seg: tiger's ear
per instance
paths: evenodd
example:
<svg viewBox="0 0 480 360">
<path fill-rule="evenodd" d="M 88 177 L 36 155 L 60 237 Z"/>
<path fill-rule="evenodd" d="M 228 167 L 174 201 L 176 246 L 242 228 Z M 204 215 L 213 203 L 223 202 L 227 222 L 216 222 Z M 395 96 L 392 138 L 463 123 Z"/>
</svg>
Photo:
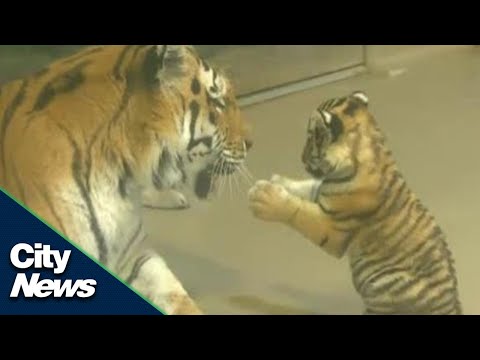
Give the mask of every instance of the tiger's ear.
<svg viewBox="0 0 480 360">
<path fill-rule="evenodd" d="M 369 99 L 366 93 L 362 91 L 354 91 L 351 96 L 360 101 L 364 106 L 368 107 L 369 103 Z"/>
<path fill-rule="evenodd" d="M 156 52 L 158 59 L 159 71 L 165 72 L 176 71 L 181 68 L 185 60 L 187 53 L 187 45 L 156 45 Z"/>
<path fill-rule="evenodd" d="M 153 89 L 158 87 L 158 83 L 165 80 L 170 81 L 180 78 L 184 75 L 185 62 L 187 53 L 187 47 L 183 45 L 154 45 L 149 50 L 146 56 L 144 66 L 145 82 Z"/>
</svg>

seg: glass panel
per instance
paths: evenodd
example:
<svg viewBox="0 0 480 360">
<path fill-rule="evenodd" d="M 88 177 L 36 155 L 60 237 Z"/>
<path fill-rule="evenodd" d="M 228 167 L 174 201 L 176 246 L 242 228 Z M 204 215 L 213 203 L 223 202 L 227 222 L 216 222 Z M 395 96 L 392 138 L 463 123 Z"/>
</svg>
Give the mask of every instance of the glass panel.
<svg viewBox="0 0 480 360">
<path fill-rule="evenodd" d="M 364 59 L 363 52 L 363 46 L 359 45 L 197 45 L 196 47 L 204 57 L 227 70 L 233 77 L 237 90 L 237 95 L 244 95 L 284 84 L 309 78 L 342 69 L 362 64 Z M 68 54 L 84 46 L 82 45 L 2 45 L 0 49 L 0 83 L 7 81 L 40 69 L 54 59 Z"/>
<path fill-rule="evenodd" d="M 244 95 L 278 86 L 288 83 L 306 79 L 339 70 L 363 64 L 364 60 L 363 45 L 357 45 L 196 45 L 197 49 L 208 59 L 223 67 L 233 76 L 236 86 L 238 95 Z"/>
</svg>

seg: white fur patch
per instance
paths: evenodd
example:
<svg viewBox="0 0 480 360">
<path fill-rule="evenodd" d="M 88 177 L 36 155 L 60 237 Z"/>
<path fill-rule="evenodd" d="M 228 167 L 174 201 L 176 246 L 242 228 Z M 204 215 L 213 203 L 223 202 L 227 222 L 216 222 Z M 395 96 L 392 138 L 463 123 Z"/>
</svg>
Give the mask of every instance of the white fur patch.
<svg viewBox="0 0 480 360">
<path fill-rule="evenodd" d="M 211 97 L 215 99 L 219 99 L 226 95 L 226 84 L 225 80 L 221 75 L 217 73 L 215 78 L 214 75 L 214 71 L 211 67 L 207 72 L 202 67 L 201 69 L 199 77 L 200 82 L 204 85 L 208 92 Z M 212 87 L 218 90 L 216 91 L 211 91 Z"/>
<path fill-rule="evenodd" d="M 330 125 L 332 120 L 332 115 L 329 113 L 325 111 L 322 111 L 322 113 L 324 120 L 327 125 Z"/>
<path fill-rule="evenodd" d="M 369 99 L 365 93 L 361 92 L 357 92 L 353 94 L 353 98 L 354 97 L 360 100 L 365 104 L 367 104 L 369 103 Z"/>
<path fill-rule="evenodd" d="M 174 295 L 189 296 L 182 285 L 162 258 L 158 257 L 154 257 L 149 260 L 142 266 L 140 274 L 141 274 L 132 285 L 136 288 L 142 290 L 142 293 L 150 295 L 154 303 L 158 305 L 162 310 L 169 314 L 173 312 L 178 304 L 172 303 L 171 300 L 171 296 Z"/>
</svg>

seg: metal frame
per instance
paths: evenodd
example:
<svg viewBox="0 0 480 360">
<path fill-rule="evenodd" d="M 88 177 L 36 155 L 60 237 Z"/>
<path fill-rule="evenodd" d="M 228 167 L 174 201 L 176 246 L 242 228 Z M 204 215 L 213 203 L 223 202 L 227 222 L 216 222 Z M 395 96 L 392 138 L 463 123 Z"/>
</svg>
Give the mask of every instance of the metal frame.
<svg viewBox="0 0 480 360">
<path fill-rule="evenodd" d="M 367 69 L 366 65 L 362 64 L 362 65 L 355 66 L 339 70 L 312 78 L 279 86 L 271 89 L 241 96 L 239 98 L 239 103 L 240 107 L 246 107 L 274 99 L 284 96 L 303 91 L 356 76 L 365 73 Z"/>
</svg>

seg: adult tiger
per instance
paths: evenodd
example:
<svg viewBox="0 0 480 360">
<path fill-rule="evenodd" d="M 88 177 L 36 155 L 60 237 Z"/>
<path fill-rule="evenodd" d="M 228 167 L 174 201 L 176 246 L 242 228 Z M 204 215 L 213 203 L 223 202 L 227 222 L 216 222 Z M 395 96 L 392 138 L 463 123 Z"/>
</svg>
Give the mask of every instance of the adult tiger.
<svg viewBox="0 0 480 360">
<path fill-rule="evenodd" d="M 177 188 L 192 188 L 199 199 L 206 199 L 213 189 L 217 177 L 234 172 L 243 162 L 251 145 L 246 124 L 242 119 L 230 80 L 206 63 L 192 47 L 177 45 L 118 45 L 89 47 L 71 56 L 54 62 L 47 68 L 31 76 L 7 84 L 0 89 L 0 186 L 124 280 L 168 314 L 201 314 L 200 310 L 162 258 L 144 246 L 145 237 L 141 214 L 142 203 L 155 207 L 155 193 L 171 191 L 182 199 L 181 193 L 175 193 Z"/>
<path fill-rule="evenodd" d="M 364 92 L 356 92 L 348 96 L 327 101 L 314 111 L 309 120 L 307 138 L 302 159 L 308 173 L 314 176 L 312 180 L 296 181 L 276 175 L 269 181 L 260 181 L 250 191 L 251 210 L 258 218 L 268 221 L 280 221 L 292 227 L 333 256 L 340 258 L 347 254 L 349 258 L 354 286 L 363 299 L 367 314 L 461 314 L 462 310 L 457 289 L 457 281 L 452 258 L 443 233 L 433 217 L 408 186 L 386 144 L 385 138 L 368 108 L 368 98 Z"/>
</svg>

